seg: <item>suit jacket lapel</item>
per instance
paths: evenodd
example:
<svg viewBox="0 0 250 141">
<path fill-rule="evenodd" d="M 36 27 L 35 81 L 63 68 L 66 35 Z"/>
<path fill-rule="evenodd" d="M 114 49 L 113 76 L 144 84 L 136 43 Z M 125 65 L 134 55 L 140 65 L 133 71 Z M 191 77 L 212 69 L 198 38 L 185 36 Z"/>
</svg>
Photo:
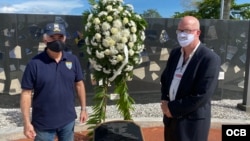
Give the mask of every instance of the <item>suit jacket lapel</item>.
<svg viewBox="0 0 250 141">
<path fill-rule="evenodd" d="M 182 97 L 184 96 L 180 93 L 185 94 L 185 90 L 186 92 L 188 88 L 189 90 L 190 88 L 190 86 L 192 82 L 194 75 L 194 73 L 196 69 L 198 66 L 199 56 L 198 58 L 199 51 L 202 47 L 200 45 L 192 57 L 184 73 L 183 74 L 182 78 L 180 82 L 178 90 L 176 96 L 176 98 L 181 97 Z M 184 92 L 180 92 L 183 91 L 184 91 Z"/>
</svg>

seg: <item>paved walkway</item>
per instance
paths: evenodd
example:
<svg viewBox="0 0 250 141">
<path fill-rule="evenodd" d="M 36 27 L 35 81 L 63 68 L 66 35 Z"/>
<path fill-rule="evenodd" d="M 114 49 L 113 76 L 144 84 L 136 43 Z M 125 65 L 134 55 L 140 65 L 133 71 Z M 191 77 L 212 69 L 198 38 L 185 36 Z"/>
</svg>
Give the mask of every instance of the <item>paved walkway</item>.
<svg viewBox="0 0 250 141">
<path fill-rule="evenodd" d="M 145 141 L 163 141 L 163 125 L 161 119 L 162 118 L 137 118 L 139 119 L 134 119 L 135 123 L 139 125 L 142 129 L 142 131 L 144 138 Z M 209 140 L 207 141 L 221 141 L 222 135 L 221 126 L 224 124 L 250 124 L 250 121 L 240 120 L 226 120 L 216 119 L 212 119 L 211 128 L 209 134 Z M 22 133 L 22 128 L 18 128 L 20 129 L 15 132 L 9 133 L 4 134 L 6 135 L 0 134 L 0 141 L 31 141 L 33 140 L 26 139 Z M 83 140 L 82 136 L 84 135 L 87 129 L 87 126 L 83 124 L 79 124 L 75 126 L 75 128 L 76 134 L 78 139 L 74 141 L 85 141 L 87 140 Z M 116 119 L 109 119 L 112 120 L 118 120 Z"/>
<path fill-rule="evenodd" d="M 163 127 L 161 126 L 157 126 L 159 127 L 146 127 L 142 128 L 142 132 L 144 139 L 144 141 L 164 141 L 163 134 Z M 221 141 L 221 130 L 219 129 L 211 128 L 210 131 L 208 141 Z M 85 137 L 86 133 L 80 132 L 76 132 L 75 137 L 75 141 L 88 141 Z M 16 141 L 32 141 L 32 140 L 21 138 L 23 139 L 13 140 Z"/>
</svg>

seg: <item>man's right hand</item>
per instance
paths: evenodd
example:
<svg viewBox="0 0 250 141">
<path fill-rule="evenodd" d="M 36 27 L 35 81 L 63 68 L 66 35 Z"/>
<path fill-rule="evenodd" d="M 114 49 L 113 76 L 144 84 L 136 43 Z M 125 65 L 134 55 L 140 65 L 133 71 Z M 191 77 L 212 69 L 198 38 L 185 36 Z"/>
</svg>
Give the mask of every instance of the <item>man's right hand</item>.
<svg viewBox="0 0 250 141">
<path fill-rule="evenodd" d="M 24 134 L 27 138 L 31 139 L 35 139 L 36 133 L 32 124 L 30 122 L 28 125 L 27 123 L 24 127 Z"/>
</svg>

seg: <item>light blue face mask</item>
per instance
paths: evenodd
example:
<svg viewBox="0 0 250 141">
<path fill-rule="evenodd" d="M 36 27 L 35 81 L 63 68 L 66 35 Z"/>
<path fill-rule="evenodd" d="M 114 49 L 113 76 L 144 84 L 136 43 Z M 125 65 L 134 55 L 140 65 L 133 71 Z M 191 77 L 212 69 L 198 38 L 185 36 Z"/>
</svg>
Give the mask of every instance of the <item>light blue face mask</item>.
<svg viewBox="0 0 250 141">
<path fill-rule="evenodd" d="M 192 41 L 193 43 L 194 38 L 194 34 L 190 34 L 182 32 L 177 34 L 177 39 L 181 47 L 187 47 Z"/>
</svg>

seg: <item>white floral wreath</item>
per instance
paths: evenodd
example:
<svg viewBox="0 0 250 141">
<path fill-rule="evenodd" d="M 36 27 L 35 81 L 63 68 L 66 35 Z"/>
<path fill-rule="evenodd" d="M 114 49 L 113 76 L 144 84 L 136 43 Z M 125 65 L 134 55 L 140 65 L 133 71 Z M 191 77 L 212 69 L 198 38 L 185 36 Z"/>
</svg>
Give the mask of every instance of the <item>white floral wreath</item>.
<svg viewBox="0 0 250 141">
<path fill-rule="evenodd" d="M 94 4 L 91 10 L 87 16 L 87 22 L 85 26 L 85 32 L 86 52 L 87 52 L 89 61 L 94 70 L 94 76 L 96 80 L 103 78 L 105 78 L 111 82 L 115 80 L 117 76 L 122 74 L 129 77 L 126 78 L 132 79 L 132 72 L 135 66 L 141 64 L 141 57 L 140 53 L 143 51 L 144 47 L 145 33 L 146 23 L 144 19 L 139 15 L 135 13 L 132 5 L 128 4 L 124 5 L 123 0 L 100 0 L 95 4 Z"/>
</svg>

